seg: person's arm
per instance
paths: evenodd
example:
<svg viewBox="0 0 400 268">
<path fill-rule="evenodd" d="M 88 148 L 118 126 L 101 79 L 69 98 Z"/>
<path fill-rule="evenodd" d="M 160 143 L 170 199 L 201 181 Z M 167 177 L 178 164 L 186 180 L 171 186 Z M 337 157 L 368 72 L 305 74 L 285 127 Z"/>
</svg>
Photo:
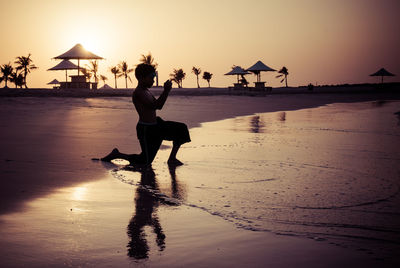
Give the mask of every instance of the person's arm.
<svg viewBox="0 0 400 268">
<path fill-rule="evenodd" d="M 167 80 L 164 84 L 164 89 L 162 93 L 155 102 L 156 102 L 155 107 L 156 105 L 156 109 L 161 110 L 163 107 L 168 97 L 169 93 L 171 90 L 172 86 L 172 82 L 169 80 Z"/>
<path fill-rule="evenodd" d="M 164 83 L 164 89 L 161 95 L 156 99 L 151 95 L 145 94 L 147 95 L 141 94 L 139 95 L 140 101 L 143 105 L 151 109 L 156 110 L 156 109 L 161 110 L 163 107 L 168 97 L 168 95 L 172 87 L 172 84 L 169 80 Z"/>
</svg>

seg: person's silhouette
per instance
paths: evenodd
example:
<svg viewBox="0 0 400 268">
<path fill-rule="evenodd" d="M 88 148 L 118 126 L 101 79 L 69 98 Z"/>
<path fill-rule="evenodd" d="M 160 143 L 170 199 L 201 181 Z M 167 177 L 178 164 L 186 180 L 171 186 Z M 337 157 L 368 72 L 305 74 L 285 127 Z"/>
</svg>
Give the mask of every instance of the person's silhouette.
<svg viewBox="0 0 400 268">
<path fill-rule="evenodd" d="M 164 84 L 164 89 L 161 95 L 156 99 L 149 90 L 153 85 L 156 72 L 155 68 L 148 64 L 139 64 L 135 71 L 135 75 L 138 81 L 138 87 L 133 91 L 132 100 L 134 105 L 139 116 L 139 121 L 136 127 L 138 137 L 142 151 L 140 154 L 126 154 L 122 153 L 115 147 L 110 154 L 100 159 L 103 161 L 110 161 L 119 158 L 129 161 L 131 165 L 147 165 L 151 164 L 155 157 L 163 140 L 173 141 L 173 146 L 168 161 L 169 165 L 183 165 L 176 157 L 178 151 L 181 145 L 191 141 L 187 126 L 183 123 L 171 121 L 165 121 L 156 115 L 156 110 L 162 109 L 172 88 L 172 82 L 168 79 Z"/>
</svg>

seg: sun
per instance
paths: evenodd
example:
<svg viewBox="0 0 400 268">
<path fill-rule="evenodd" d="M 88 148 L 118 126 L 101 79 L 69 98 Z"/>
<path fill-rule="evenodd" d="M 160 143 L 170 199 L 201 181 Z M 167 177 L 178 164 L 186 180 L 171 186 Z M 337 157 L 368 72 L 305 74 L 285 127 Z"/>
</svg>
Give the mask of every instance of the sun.
<svg viewBox="0 0 400 268">
<path fill-rule="evenodd" d="M 101 47 L 101 43 L 97 38 L 90 36 L 86 36 L 82 38 L 79 39 L 81 40 L 76 42 L 79 43 L 87 50 L 95 54 L 100 54 L 98 53 L 102 50 Z"/>
<path fill-rule="evenodd" d="M 102 39 L 100 34 L 95 32 L 96 31 L 88 32 L 83 31 L 81 32 L 75 32 L 72 39 L 74 44 L 80 44 L 87 50 L 97 55 L 101 54 L 103 52 L 104 48 L 104 42 Z"/>
</svg>

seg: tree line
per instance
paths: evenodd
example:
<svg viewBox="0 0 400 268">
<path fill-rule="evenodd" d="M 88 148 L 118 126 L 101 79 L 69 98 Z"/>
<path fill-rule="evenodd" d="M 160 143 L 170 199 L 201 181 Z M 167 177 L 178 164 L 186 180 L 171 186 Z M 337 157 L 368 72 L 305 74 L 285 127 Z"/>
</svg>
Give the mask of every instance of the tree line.
<svg viewBox="0 0 400 268">
<path fill-rule="evenodd" d="M 178 69 L 174 69 L 173 72 L 173 73 L 170 74 L 171 81 L 175 82 L 178 86 L 180 88 L 182 88 L 182 83 L 185 78 L 186 78 L 186 74 L 183 70 L 182 68 Z M 199 76 L 201 73 L 202 72 L 200 68 L 193 67 L 192 70 L 192 74 L 193 72 L 196 76 L 197 82 L 197 87 L 200 88 L 199 81 Z M 210 81 L 213 75 L 212 73 L 208 72 L 204 72 L 202 78 L 208 82 L 208 86 L 210 87 Z"/>
<path fill-rule="evenodd" d="M 25 86 L 23 87 L 27 88 L 27 77 L 30 72 L 39 68 L 33 64 L 33 60 L 31 58 L 31 53 L 27 56 L 22 56 L 16 57 L 16 60 L 14 61 L 15 67 L 13 67 L 11 63 L 1 65 L 0 70 L 1 75 L 0 78 L 0 83 L 4 81 L 5 83 L 5 88 L 8 88 L 8 82 L 14 83 L 15 88 Z"/>
<path fill-rule="evenodd" d="M 14 83 L 16 88 L 18 87 L 22 88 L 23 86 L 27 89 L 27 77 L 30 72 L 39 68 L 34 65 L 30 53 L 27 57 L 23 56 L 17 57 L 14 63 L 17 67 L 13 67 L 11 63 L 0 65 L 0 83 L 4 81 L 5 83 L 5 88 L 8 88 L 8 82 Z M 132 82 L 130 75 L 135 69 L 131 68 L 126 61 L 122 61 L 118 64 L 110 67 L 109 70 L 112 74 L 114 78 L 114 87 L 118 89 L 117 78 L 123 77 L 125 80 L 125 87 L 128 88 L 128 80 Z M 79 68 L 82 73 L 89 81 L 93 78 L 96 83 L 98 83 L 99 79 L 103 81 L 104 85 L 108 79 L 105 75 L 100 74 L 98 69 L 99 65 L 97 60 L 92 60 L 83 68 Z M 170 75 L 170 79 L 177 84 L 179 88 L 182 88 L 182 82 L 186 77 L 186 73 L 181 69 L 174 69 Z M 157 70 L 158 66 L 150 52 L 148 55 L 142 55 L 140 59 L 140 63 L 144 63 L 152 65 Z M 192 73 L 196 74 L 198 88 L 200 88 L 199 81 L 199 76 L 202 72 L 200 68 L 192 67 Z M 203 79 L 207 81 L 210 88 L 210 81 L 213 74 L 209 72 L 203 72 Z M 158 80 L 158 72 L 156 70 L 157 76 Z"/>
<path fill-rule="evenodd" d="M 128 64 L 124 61 L 119 64 L 115 66 L 110 67 L 110 71 L 114 76 L 114 80 L 115 88 L 117 88 L 117 78 L 121 77 L 125 77 L 125 84 L 127 89 L 127 80 L 132 81 L 129 74 L 135 70 L 128 68 Z M 170 76 L 171 81 L 176 83 L 179 88 L 182 88 L 182 81 L 186 78 L 186 74 L 181 67 L 180 69 L 174 69 Z M 153 56 L 149 53 L 148 55 L 142 55 L 140 59 L 140 63 L 144 63 L 153 66 L 156 70 L 157 78 L 158 76 L 157 68 L 159 63 L 156 63 Z M 202 72 L 200 68 L 193 67 L 192 72 L 196 75 L 198 88 L 200 88 L 199 81 L 199 76 Z M 210 88 L 210 82 L 213 74 L 209 72 L 203 72 L 203 79 L 207 81 Z"/>
<path fill-rule="evenodd" d="M 26 56 L 22 56 L 16 57 L 14 63 L 17 67 L 13 67 L 11 63 L 0 65 L 0 83 L 4 81 L 5 83 L 5 88 L 8 88 L 8 82 L 14 83 L 15 87 L 23 87 L 27 88 L 27 77 L 30 72 L 39 68 L 33 64 L 33 60 L 31 58 L 31 53 Z M 117 88 L 117 78 L 124 77 L 125 81 L 125 87 L 128 88 L 128 80 L 132 82 L 130 75 L 134 70 L 133 68 L 129 68 L 127 61 L 122 61 L 120 64 L 110 67 L 109 70 L 114 76 L 114 80 L 115 88 Z M 93 76 L 96 84 L 100 78 L 104 84 L 108 78 L 104 75 L 98 75 L 98 61 L 90 61 L 86 68 L 82 68 L 80 69 L 84 76 L 90 81 Z M 174 69 L 170 76 L 171 81 L 175 82 L 179 88 L 182 88 L 183 81 L 186 77 L 186 74 L 181 67 L 180 69 Z M 140 61 L 141 63 L 145 63 L 153 66 L 157 70 L 158 66 L 150 52 L 147 56 L 142 54 Z M 275 78 L 283 78 L 280 83 L 285 82 L 287 88 L 288 86 L 287 82 L 288 70 L 286 67 L 282 67 L 282 69 L 278 71 L 279 75 Z M 193 66 L 192 73 L 196 76 L 197 86 L 200 89 L 199 78 L 202 72 L 201 69 Z M 213 74 L 206 71 L 203 74 L 202 78 L 208 82 L 208 87 L 210 87 L 210 82 L 212 78 Z M 158 80 L 158 73 L 156 70 L 157 78 Z"/>
</svg>

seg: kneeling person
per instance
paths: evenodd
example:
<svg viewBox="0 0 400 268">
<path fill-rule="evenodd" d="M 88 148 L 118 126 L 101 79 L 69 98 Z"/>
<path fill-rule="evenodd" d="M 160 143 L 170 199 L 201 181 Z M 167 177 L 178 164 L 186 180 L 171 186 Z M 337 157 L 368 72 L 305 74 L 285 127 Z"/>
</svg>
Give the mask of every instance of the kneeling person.
<svg viewBox="0 0 400 268">
<path fill-rule="evenodd" d="M 169 121 L 165 121 L 156 115 L 156 110 L 161 110 L 165 103 L 172 88 L 172 82 L 168 80 L 164 84 L 164 89 L 161 95 L 156 99 L 149 90 L 154 83 L 154 78 L 156 75 L 155 68 L 148 64 L 139 64 L 135 71 L 135 75 L 138 81 L 138 85 L 132 95 L 132 101 L 139 116 L 139 121 L 136 127 L 138 137 L 142 151 L 140 154 L 124 154 L 120 152 L 116 148 L 108 155 L 100 160 L 106 161 L 110 161 L 117 158 L 128 160 L 133 165 L 147 165 L 152 163 L 160 147 L 163 140 L 173 141 L 173 146 L 168 160 L 168 164 L 179 165 L 183 164 L 176 157 L 178 151 L 181 145 L 191 141 L 188 129 L 184 123 Z"/>
</svg>

